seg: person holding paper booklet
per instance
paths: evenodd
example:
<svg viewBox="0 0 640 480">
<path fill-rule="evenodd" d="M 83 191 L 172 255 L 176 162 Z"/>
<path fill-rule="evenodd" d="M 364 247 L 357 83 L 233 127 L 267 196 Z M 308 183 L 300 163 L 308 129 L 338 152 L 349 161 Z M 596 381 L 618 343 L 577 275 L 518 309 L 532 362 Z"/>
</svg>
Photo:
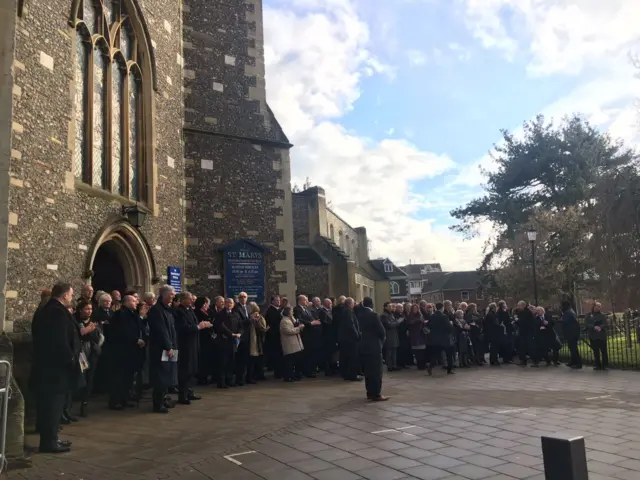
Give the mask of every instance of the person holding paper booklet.
<svg viewBox="0 0 640 480">
<path fill-rule="evenodd" d="M 208 321 L 199 321 L 193 309 L 195 300 L 195 296 L 188 292 L 182 292 L 177 296 L 180 304 L 175 313 L 175 327 L 178 337 L 178 347 L 179 351 L 178 362 L 178 391 L 179 397 L 178 401 L 180 404 L 189 405 L 191 401 L 200 400 L 188 386 L 190 380 L 198 372 L 199 354 L 199 331 L 212 328 L 212 324 Z"/>
<path fill-rule="evenodd" d="M 216 348 L 218 355 L 218 388 L 222 389 L 236 386 L 233 377 L 235 369 L 235 354 L 241 337 L 242 331 L 241 320 L 239 315 L 234 309 L 234 300 L 228 297 L 225 301 L 224 309 L 217 313 L 214 323 L 214 329 L 217 334 L 216 343 Z M 236 378 L 235 382 L 243 382 L 244 378 Z"/>
<path fill-rule="evenodd" d="M 153 412 L 166 414 L 169 410 L 165 406 L 164 401 L 170 387 L 177 384 L 177 362 L 171 360 L 178 352 L 178 341 L 172 307 L 172 301 L 176 293 L 172 286 L 165 285 L 160 288 L 158 302 L 149 310 L 148 319 L 150 331 L 150 378 L 153 389 Z M 162 361 L 165 355 L 169 361 Z"/>
</svg>

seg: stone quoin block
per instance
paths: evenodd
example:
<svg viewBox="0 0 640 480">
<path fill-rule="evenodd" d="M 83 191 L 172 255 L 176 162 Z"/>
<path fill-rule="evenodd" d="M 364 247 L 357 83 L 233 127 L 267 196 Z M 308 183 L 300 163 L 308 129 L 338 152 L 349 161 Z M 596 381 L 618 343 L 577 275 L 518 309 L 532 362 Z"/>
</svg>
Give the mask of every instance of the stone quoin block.
<svg viewBox="0 0 640 480">
<path fill-rule="evenodd" d="M 51 71 L 53 71 L 54 67 L 54 58 L 44 52 L 41 51 L 39 54 L 39 63 L 43 66 Z"/>
<path fill-rule="evenodd" d="M 14 225 L 14 226 L 18 224 L 18 216 L 16 213 L 10 212 L 8 216 L 8 221 L 9 225 Z"/>
</svg>

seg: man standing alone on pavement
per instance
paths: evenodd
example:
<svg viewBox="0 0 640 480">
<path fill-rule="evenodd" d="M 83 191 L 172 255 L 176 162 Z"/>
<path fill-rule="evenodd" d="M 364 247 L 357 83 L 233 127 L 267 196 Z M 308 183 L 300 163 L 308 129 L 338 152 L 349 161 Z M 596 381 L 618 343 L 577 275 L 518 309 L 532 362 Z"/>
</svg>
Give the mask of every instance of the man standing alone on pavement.
<svg viewBox="0 0 640 480">
<path fill-rule="evenodd" d="M 382 396 L 381 392 L 382 386 L 382 372 L 383 368 L 382 355 L 382 349 L 386 336 L 385 329 L 379 317 L 373 310 L 373 300 L 369 297 L 365 297 L 362 303 L 362 307 L 358 319 L 362 338 L 360 344 L 360 350 L 361 358 L 365 379 L 365 384 L 367 392 L 367 398 L 372 401 L 387 401 L 389 397 Z"/>
</svg>

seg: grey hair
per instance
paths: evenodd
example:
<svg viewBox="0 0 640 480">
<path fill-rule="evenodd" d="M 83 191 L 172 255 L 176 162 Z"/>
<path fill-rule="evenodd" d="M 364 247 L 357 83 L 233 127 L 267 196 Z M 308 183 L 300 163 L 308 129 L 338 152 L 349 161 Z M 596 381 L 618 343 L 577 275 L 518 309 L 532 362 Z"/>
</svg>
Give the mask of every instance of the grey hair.
<svg viewBox="0 0 640 480">
<path fill-rule="evenodd" d="M 147 292 L 143 294 L 143 297 L 142 297 L 145 302 L 148 301 L 152 300 L 155 298 L 155 294 L 152 292 Z"/>
<path fill-rule="evenodd" d="M 347 305 L 351 304 L 355 304 L 355 300 L 353 298 L 349 297 L 345 299 L 345 304 Z"/>
<path fill-rule="evenodd" d="M 169 285 L 163 285 L 159 290 L 159 296 L 162 297 L 170 293 L 173 294 L 175 293 L 175 289 L 173 286 Z"/>
<path fill-rule="evenodd" d="M 112 296 L 106 293 L 104 293 L 98 297 L 98 305 L 101 306 L 102 306 L 107 299 L 112 300 Z"/>
</svg>

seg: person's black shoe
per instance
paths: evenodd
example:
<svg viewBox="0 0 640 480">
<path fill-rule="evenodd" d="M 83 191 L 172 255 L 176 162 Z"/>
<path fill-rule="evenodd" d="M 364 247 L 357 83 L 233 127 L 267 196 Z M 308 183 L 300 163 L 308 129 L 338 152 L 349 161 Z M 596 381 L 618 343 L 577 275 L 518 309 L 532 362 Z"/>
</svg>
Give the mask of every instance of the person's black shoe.
<svg viewBox="0 0 640 480">
<path fill-rule="evenodd" d="M 228 385 L 220 384 L 219 385 L 218 383 L 217 388 L 222 389 L 228 389 L 229 387 Z"/>
<path fill-rule="evenodd" d="M 292 383 L 296 380 L 289 378 L 286 378 L 285 377 L 284 382 L 291 383 Z"/>
<path fill-rule="evenodd" d="M 582 369 L 582 365 L 573 365 L 569 368 L 576 370 Z"/>
<path fill-rule="evenodd" d="M 535 363 L 531 365 L 531 368 L 539 368 L 539 364 Z"/>
<path fill-rule="evenodd" d="M 67 440 L 58 440 L 57 443 L 59 446 L 66 447 L 70 447 L 72 446 L 72 442 Z"/>
<path fill-rule="evenodd" d="M 245 386 L 245 383 L 243 382 L 237 382 L 236 385 L 237 387 L 241 387 Z"/>
<path fill-rule="evenodd" d="M 312 375 L 305 375 L 306 378 L 316 378 L 318 377 L 314 374 L 310 374 Z"/>
<path fill-rule="evenodd" d="M 80 412 L 80 416 L 83 417 L 87 417 L 88 407 L 88 402 L 82 402 Z"/>
<path fill-rule="evenodd" d="M 57 443 L 55 445 L 47 446 L 41 446 L 39 450 L 40 453 L 47 453 L 54 454 L 70 452 L 71 449 L 70 446 L 63 446 Z"/>
<path fill-rule="evenodd" d="M 201 397 L 196 395 L 192 393 L 187 396 L 188 401 L 189 400 L 192 401 L 196 401 L 201 400 Z"/>
<path fill-rule="evenodd" d="M 456 373 L 452 370 L 448 370 L 447 373 L 449 375 L 453 375 Z"/>
<path fill-rule="evenodd" d="M 123 410 L 124 408 L 123 406 L 118 404 L 119 405 L 109 405 L 109 409 L 119 411 Z"/>
<path fill-rule="evenodd" d="M 191 405 L 191 401 L 187 398 L 180 398 L 178 401 L 179 404 L 186 405 Z"/>
<path fill-rule="evenodd" d="M 258 383 L 254 380 L 247 380 L 246 383 L 249 384 L 256 384 Z"/>
<path fill-rule="evenodd" d="M 154 408 L 153 411 L 154 413 L 158 413 L 165 414 L 169 413 L 169 412 L 168 408 L 164 407 Z"/>
<path fill-rule="evenodd" d="M 64 412 L 63 415 L 65 417 L 72 422 L 76 422 L 79 420 L 77 416 L 74 415 L 67 411 L 68 412 Z"/>
<path fill-rule="evenodd" d="M 132 408 L 137 406 L 138 405 L 130 402 L 128 402 L 124 404 L 123 407 L 128 408 Z"/>
<path fill-rule="evenodd" d="M 64 425 L 67 425 L 71 424 L 71 420 L 64 416 L 62 416 L 60 420 L 60 423 Z"/>
<path fill-rule="evenodd" d="M 596 371 L 600 371 L 603 369 L 600 367 L 593 367 L 593 370 Z"/>
<path fill-rule="evenodd" d="M 562 363 L 555 361 L 557 362 L 553 362 L 554 366 L 560 366 L 561 364 Z"/>
</svg>

